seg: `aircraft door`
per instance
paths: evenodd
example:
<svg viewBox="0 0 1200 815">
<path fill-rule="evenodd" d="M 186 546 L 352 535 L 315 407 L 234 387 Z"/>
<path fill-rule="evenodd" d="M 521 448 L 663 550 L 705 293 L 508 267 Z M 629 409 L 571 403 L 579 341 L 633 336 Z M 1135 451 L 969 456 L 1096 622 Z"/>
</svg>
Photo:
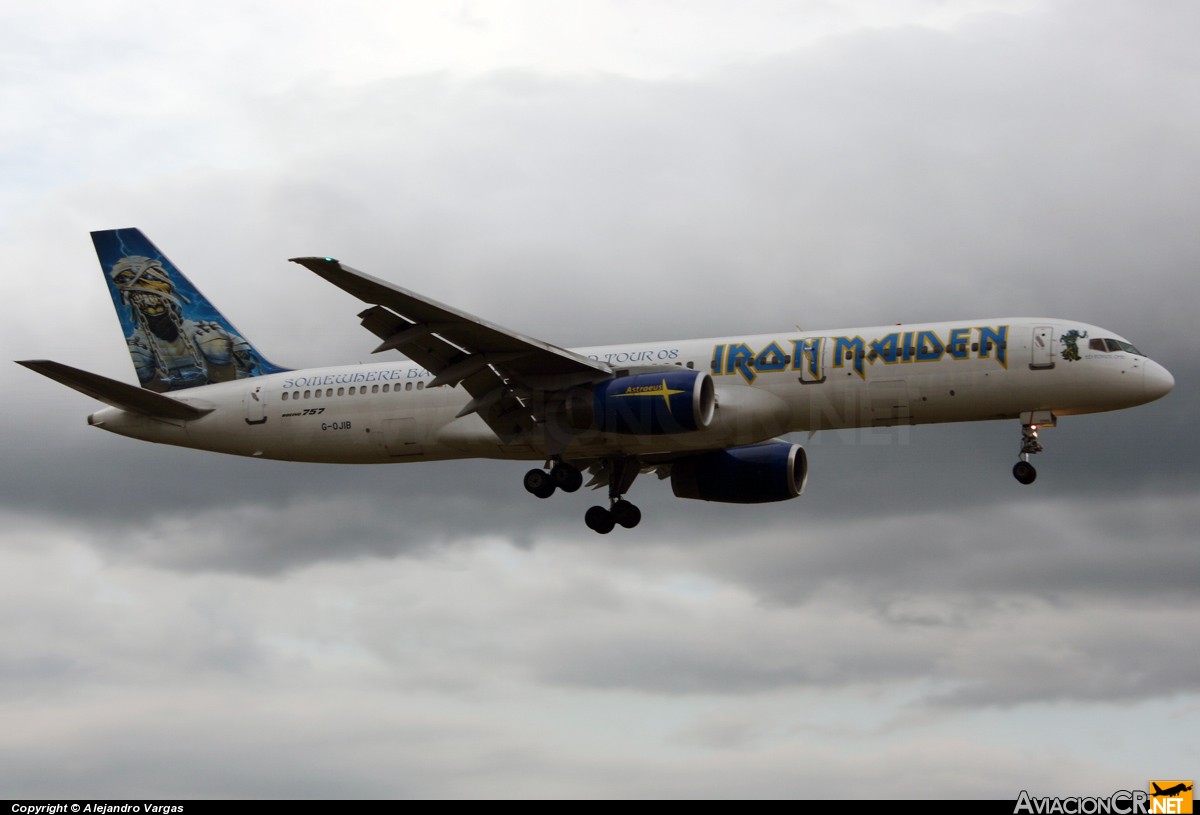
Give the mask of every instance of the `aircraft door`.
<svg viewBox="0 0 1200 815">
<path fill-rule="evenodd" d="M 827 338 L 814 338 L 801 345 L 798 340 L 795 348 L 796 356 L 792 366 L 798 371 L 800 384 L 818 384 L 826 381 L 827 377 L 826 373 L 831 363 L 831 352 L 832 342 Z"/>
<path fill-rule="evenodd" d="M 1054 359 L 1052 347 L 1053 339 L 1053 326 L 1038 326 L 1033 329 L 1031 345 L 1031 352 L 1030 369 L 1048 369 L 1054 367 Z"/>
<path fill-rule="evenodd" d="M 262 385 L 257 385 L 244 397 L 245 417 L 246 423 L 252 425 L 264 424 L 267 420 L 265 413 L 266 401 L 266 393 Z"/>
</svg>

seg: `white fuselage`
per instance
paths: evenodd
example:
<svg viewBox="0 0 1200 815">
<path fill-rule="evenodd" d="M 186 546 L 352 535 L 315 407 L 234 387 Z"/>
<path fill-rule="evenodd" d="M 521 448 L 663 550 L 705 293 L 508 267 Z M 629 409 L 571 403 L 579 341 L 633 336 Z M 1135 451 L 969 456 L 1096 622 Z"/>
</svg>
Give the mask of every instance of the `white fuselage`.
<svg viewBox="0 0 1200 815">
<path fill-rule="evenodd" d="M 623 370 L 670 365 L 711 373 L 716 388 L 717 408 L 708 428 L 674 435 L 641 436 L 570 430 L 545 425 L 517 440 L 503 443 L 476 413 L 455 418 L 471 398 L 461 386 L 426 387 L 434 375 L 408 361 L 299 370 L 191 388 L 171 396 L 212 412 L 191 421 L 163 420 L 108 407 L 88 417 L 91 424 L 116 433 L 155 442 L 239 455 L 309 462 L 374 463 L 475 457 L 543 460 L 550 449 L 561 450 L 564 459 L 709 450 L 757 442 L 790 432 L 908 424 L 1009 419 L 1035 414 L 1058 416 L 1118 409 L 1152 401 L 1170 390 L 1174 380 L 1162 366 L 1137 353 L 1089 348 L 1089 340 L 1120 337 L 1102 328 L 1062 319 L 1002 318 L 650 343 L 577 349 L 579 353 Z"/>
</svg>

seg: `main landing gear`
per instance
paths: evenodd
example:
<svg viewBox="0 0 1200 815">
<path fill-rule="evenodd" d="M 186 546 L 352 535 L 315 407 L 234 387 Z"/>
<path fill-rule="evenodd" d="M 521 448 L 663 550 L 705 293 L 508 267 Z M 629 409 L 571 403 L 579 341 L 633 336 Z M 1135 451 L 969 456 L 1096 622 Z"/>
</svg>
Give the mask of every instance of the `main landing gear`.
<svg viewBox="0 0 1200 815">
<path fill-rule="evenodd" d="M 608 534 L 618 525 L 630 529 L 636 527 L 641 520 L 641 511 L 633 504 L 622 497 L 630 488 L 640 469 L 638 461 L 633 458 L 612 458 L 604 461 L 603 466 L 607 476 L 610 507 L 594 506 L 585 513 L 585 524 L 594 531 L 600 534 Z"/>
<path fill-rule="evenodd" d="M 620 498 L 611 502 L 611 508 L 607 509 L 601 506 L 592 506 L 585 514 L 585 524 L 594 531 L 601 534 L 606 534 L 612 531 L 616 525 L 631 529 L 640 523 L 641 517 L 641 511 L 637 506 L 626 500 Z"/>
<path fill-rule="evenodd" d="M 641 522 L 641 511 L 633 504 L 622 497 L 628 490 L 639 471 L 636 459 L 611 459 L 602 463 L 607 475 L 610 507 L 592 506 L 585 514 L 585 524 L 591 529 L 601 534 L 607 534 L 617 526 L 632 529 Z M 579 468 L 558 460 L 548 471 L 544 469 L 530 469 L 523 478 L 526 491 L 540 498 L 549 498 L 557 488 L 572 494 L 582 486 L 583 476 Z"/>
<path fill-rule="evenodd" d="M 1042 452 L 1044 448 L 1038 439 L 1038 433 L 1039 423 L 1035 423 L 1034 419 L 1030 413 L 1022 416 L 1022 437 L 1020 459 L 1013 467 L 1014 478 L 1021 484 L 1026 485 L 1032 484 L 1038 475 L 1035 467 L 1028 461 L 1031 455 Z M 1054 417 L 1050 413 L 1048 421 L 1040 422 L 1041 426 L 1054 427 Z"/>
<path fill-rule="evenodd" d="M 544 499 L 550 497 L 556 489 L 561 489 L 565 492 L 573 493 L 582 487 L 583 479 L 582 473 L 574 466 L 559 461 L 548 471 L 541 469 L 530 469 L 524 477 L 524 486 L 527 491 L 536 496 Z"/>
</svg>

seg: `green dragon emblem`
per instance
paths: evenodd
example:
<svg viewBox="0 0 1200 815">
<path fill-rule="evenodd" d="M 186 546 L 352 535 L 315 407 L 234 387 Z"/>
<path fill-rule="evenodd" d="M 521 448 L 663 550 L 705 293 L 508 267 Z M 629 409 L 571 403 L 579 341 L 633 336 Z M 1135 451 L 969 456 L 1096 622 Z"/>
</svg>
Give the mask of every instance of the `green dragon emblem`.
<svg viewBox="0 0 1200 815">
<path fill-rule="evenodd" d="M 1081 332 L 1075 329 L 1072 329 L 1061 336 L 1060 339 L 1064 346 L 1061 355 L 1065 361 L 1077 361 L 1081 360 L 1077 341 L 1088 337 L 1087 332 Z"/>
</svg>

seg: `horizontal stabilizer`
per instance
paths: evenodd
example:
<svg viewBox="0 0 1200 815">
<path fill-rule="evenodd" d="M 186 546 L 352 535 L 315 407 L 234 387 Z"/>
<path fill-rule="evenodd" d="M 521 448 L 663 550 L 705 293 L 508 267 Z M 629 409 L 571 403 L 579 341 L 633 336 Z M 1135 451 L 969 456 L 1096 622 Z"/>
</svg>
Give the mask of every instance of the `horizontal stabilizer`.
<svg viewBox="0 0 1200 815">
<path fill-rule="evenodd" d="M 198 419 L 212 410 L 199 408 L 158 393 L 49 360 L 25 360 L 16 363 L 116 408 L 158 418 L 182 420 Z"/>
</svg>

